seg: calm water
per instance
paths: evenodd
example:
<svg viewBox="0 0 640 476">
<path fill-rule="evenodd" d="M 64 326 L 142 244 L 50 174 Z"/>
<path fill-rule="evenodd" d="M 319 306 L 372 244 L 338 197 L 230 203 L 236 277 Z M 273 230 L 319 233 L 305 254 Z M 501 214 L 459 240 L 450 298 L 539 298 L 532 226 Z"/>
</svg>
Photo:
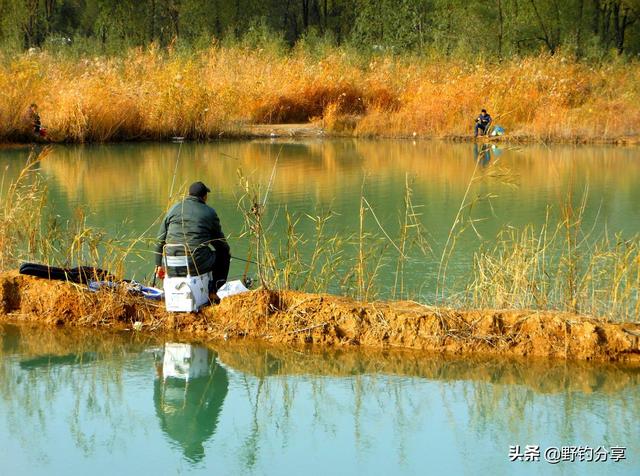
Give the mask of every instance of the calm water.
<svg viewBox="0 0 640 476">
<path fill-rule="evenodd" d="M 116 335 L 0 325 L 0 474 L 230 474 L 640 474 L 640 373 L 619 366 L 537 361 L 446 359 L 413 352 L 355 352 L 218 344 L 206 347 L 130 334 Z M 433 253 L 411 262 L 406 274 L 426 299 L 433 295 L 439 257 L 471 177 L 497 165 L 507 169 L 515 187 L 490 178 L 475 182 L 469 196 L 492 195 L 491 203 L 483 202 L 472 209 L 479 235 L 468 229 L 460 238 L 448 270 L 454 283 L 468 278 L 472 255 L 481 243 L 491 243 L 502 226 L 542 225 L 548 212 L 554 221 L 561 203 L 570 200 L 577 204 L 586 192 L 585 226 L 597 238 L 606 230 L 628 236 L 640 232 L 640 154 L 637 148 L 545 147 L 503 148 L 479 155 L 472 145 L 423 142 L 342 140 L 295 143 L 262 141 L 204 144 L 156 144 L 56 147 L 38 169 L 48 185 L 49 204 L 64 222 L 80 207 L 89 211 L 88 222 L 114 237 L 153 236 L 168 203 L 172 182 L 175 193 L 197 179 L 213 187 L 211 203 L 218 210 L 235 255 L 246 258 L 248 247 L 237 202 L 242 193 L 237 180 L 239 170 L 264 192 L 277 157 L 278 163 L 268 203 L 269 234 L 282 238 L 285 209 L 300 216 L 300 230 L 310 236 L 314 225 L 307 216 L 331 209 L 330 231 L 347 235 L 358 231 L 360 198 L 363 194 L 390 236 L 397 234 L 407 179 L 412 182 L 413 202 L 419 209 Z M 552 447 L 627 447 L 625 461 L 600 463 L 509 462 L 509 445 Z M 3 149 L 0 154 L 5 186 L 19 171 L 26 158 L 26 149 Z M 140 247 L 127 265 L 129 276 L 144 280 L 153 269 L 149 248 Z M 393 271 L 386 267 L 381 275 L 383 290 L 393 284 Z M 243 263 L 233 262 L 231 276 L 243 273 Z M 366 229 L 380 233 L 369 214 Z M 348 267 L 353 255 L 338 258 Z"/>
<path fill-rule="evenodd" d="M 496 178 L 485 178 L 474 183 L 468 198 L 491 195 L 491 201 L 481 201 L 471 210 L 478 234 L 469 227 L 459 238 L 447 272 L 452 285 L 468 280 L 473 253 L 483 243 L 493 243 L 498 230 L 506 226 L 542 225 L 549 209 L 551 222 L 557 219 L 561 204 L 570 199 L 576 206 L 586 194 L 585 230 L 592 230 L 591 238 L 601 237 L 605 230 L 629 236 L 640 231 L 640 148 L 550 146 L 502 147 L 483 153 L 470 144 L 449 144 L 438 142 L 344 140 L 296 142 L 282 142 L 269 140 L 204 144 L 123 144 L 99 146 L 57 146 L 38 169 L 48 183 L 51 207 L 65 220 L 79 207 L 90 210 L 88 223 L 105 230 L 109 237 L 155 236 L 159 220 L 169 204 L 171 186 L 176 194 L 194 180 L 203 180 L 213 188 L 211 203 L 218 211 L 235 256 L 247 258 L 249 245 L 245 238 L 238 238 L 243 230 L 243 217 L 237 205 L 242 192 L 238 178 L 239 170 L 265 193 L 277 156 L 279 158 L 268 202 L 269 235 L 276 240 L 283 239 L 285 210 L 300 217 L 299 230 L 311 238 L 314 224 L 307 216 L 330 210 L 334 212 L 326 231 L 346 236 L 359 232 L 360 196 L 364 195 L 387 233 L 395 238 L 398 234 L 407 181 L 412 182 L 413 198 L 433 253 L 419 256 L 407 265 L 406 278 L 427 300 L 434 295 L 439 258 L 471 177 L 497 167 L 509 170 L 511 186 Z M 0 150 L 0 170 L 5 169 L 5 183 L 17 174 L 26 157 L 26 149 Z M 150 275 L 152 267 L 148 248 L 139 249 L 141 257 L 130 256 L 128 274 L 142 281 Z M 384 291 L 392 286 L 394 266 L 383 267 L 380 282 Z M 370 212 L 365 223 L 367 232 L 382 234 Z M 355 257 L 355 247 L 340 258 L 348 269 Z M 231 276 L 242 275 L 243 262 L 232 263 Z M 303 255 L 310 253 L 313 241 L 301 246 Z M 386 249 L 393 262 L 395 254 L 387 242 Z M 372 248 L 382 250 L 385 245 L 382 241 Z"/>
<path fill-rule="evenodd" d="M 435 474 L 637 474 L 640 463 L 640 373 L 619 366 L 553 363 L 545 361 L 473 360 L 448 359 L 415 353 L 338 351 L 248 346 L 244 344 L 188 345 L 136 335 L 116 335 L 0 324 L 0 458 L 3 474 L 35 475 L 188 474 L 348 475 Z M 626 447 L 626 461 L 590 463 L 509 462 L 509 446 L 540 445 L 543 451 L 552 446 Z"/>
</svg>

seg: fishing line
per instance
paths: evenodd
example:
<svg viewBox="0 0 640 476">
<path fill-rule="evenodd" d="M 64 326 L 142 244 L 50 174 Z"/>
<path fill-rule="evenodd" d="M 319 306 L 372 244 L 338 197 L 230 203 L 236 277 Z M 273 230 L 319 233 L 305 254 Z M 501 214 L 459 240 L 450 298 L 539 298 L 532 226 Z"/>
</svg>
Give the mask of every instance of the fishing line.
<svg viewBox="0 0 640 476">
<path fill-rule="evenodd" d="M 253 264 L 257 265 L 258 264 L 257 262 L 250 259 L 245 259 L 234 256 L 231 256 L 232 259 L 237 260 L 244 262 Z"/>
<path fill-rule="evenodd" d="M 172 179 L 169 196 L 171 200 L 172 195 L 173 197 L 173 192 L 175 180 L 177 174 L 177 170 L 180 157 L 181 149 L 183 143 L 181 140 L 179 143 L 179 148 L 178 152 L 174 169 L 174 173 Z"/>
</svg>

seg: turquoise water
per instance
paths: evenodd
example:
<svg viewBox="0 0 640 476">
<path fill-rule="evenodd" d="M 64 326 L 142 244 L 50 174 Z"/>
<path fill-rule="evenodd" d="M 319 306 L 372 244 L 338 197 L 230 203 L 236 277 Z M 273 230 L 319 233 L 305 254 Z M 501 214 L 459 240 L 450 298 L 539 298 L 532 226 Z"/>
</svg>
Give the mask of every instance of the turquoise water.
<svg viewBox="0 0 640 476">
<path fill-rule="evenodd" d="M 427 243 L 425 252 L 410 248 L 404 276 L 409 295 L 427 300 L 434 298 L 440 259 L 461 203 L 475 204 L 464 209 L 465 225 L 457 228 L 455 246 L 447 268 L 449 291 L 460 289 L 469 279 L 473 255 L 483 246 L 492 246 L 499 230 L 508 227 L 520 229 L 529 224 L 539 228 L 548 218 L 552 224 L 558 221 L 562 204 L 586 202 L 582 225 L 590 239 L 597 240 L 606 232 L 628 237 L 640 232 L 640 150 L 636 147 L 502 146 L 484 151 L 472 144 L 344 139 L 294 142 L 264 140 L 199 144 L 121 144 L 86 146 L 55 146 L 37 169 L 48 185 L 49 207 L 62 224 L 76 215 L 79 207 L 87 213 L 87 224 L 103 230 L 108 238 L 153 238 L 166 208 L 192 181 L 202 180 L 213 189 L 209 202 L 218 212 L 235 256 L 246 259 L 251 254 L 242 210 L 237 206 L 244 192 L 237 177 L 245 175 L 262 199 L 269 189 L 264 227 L 275 249 L 286 242 L 286 212 L 299 219 L 297 230 L 305 239 L 299 244 L 301 256 L 307 261 L 315 245 L 313 217 L 332 211 L 326 230 L 327 238 L 337 233 L 346 241 L 359 234 L 361 197 L 366 198 L 365 234 L 379 238 L 366 242 L 366 251 L 387 256 L 377 281 L 385 298 L 394 284 L 398 254 L 384 234 L 399 243 L 399 224 L 403 217 L 406 183 L 411 184 L 412 200 Z M 151 247 L 139 245 L 127 260 L 127 276 L 149 281 L 152 269 Z M 0 170 L 4 170 L 5 186 L 16 176 L 28 154 L 28 148 L 0 149 Z M 354 268 L 357 259 L 358 245 L 345 245 L 338 258 L 344 275 Z M 232 261 L 231 275 L 236 278 L 244 273 L 244 262 Z"/>
<path fill-rule="evenodd" d="M 40 475 L 164 474 L 285 475 L 363 474 L 372 475 L 405 474 L 638 474 L 640 451 L 640 373 L 620 366 L 561 362 L 446 358 L 415 352 L 372 352 L 301 348 L 262 347 L 243 343 L 181 346 L 176 342 L 138 335 L 85 332 L 1 324 L 0 329 L 0 458 L 3 474 Z M 509 462 L 509 446 L 541 445 L 542 451 L 551 446 L 626 446 L 626 460 L 615 462 Z M 174 376 L 191 372 L 189 381 Z"/>
<path fill-rule="evenodd" d="M 640 474 L 640 372 L 622 366 L 528 360 L 458 359 L 408 352 L 263 347 L 242 343 L 201 345 L 134 334 L 109 334 L 0 324 L 0 474 L 38 475 L 110 474 L 338 474 Z M 48 186 L 49 209 L 63 223 L 84 209 L 89 225 L 103 230 L 109 237 L 152 237 L 166 208 L 192 180 L 203 180 L 213 188 L 210 203 L 217 209 L 235 255 L 246 259 L 249 247 L 238 203 L 243 193 L 237 175 L 247 176 L 263 197 L 277 160 L 267 208 L 268 232 L 276 241 L 283 238 L 283 218 L 286 211 L 300 218 L 299 232 L 312 237 L 314 224 L 308 216 L 332 210 L 328 229 L 346 236 L 358 232 L 360 201 L 363 195 L 390 237 L 397 233 L 408 182 L 432 251 L 408 262 L 405 277 L 425 300 L 433 298 L 439 259 L 463 197 L 481 198 L 472 210 L 476 231 L 467 228 L 459 237 L 449 265 L 449 279 L 455 284 L 468 278 L 473 254 L 481 244 L 491 244 L 501 227 L 541 226 L 549 216 L 556 221 L 561 204 L 586 202 L 584 225 L 594 239 L 608 232 L 628 237 L 640 232 L 640 156 L 637 148 L 546 146 L 502 147 L 483 154 L 471 145 L 433 142 L 337 140 L 298 142 L 257 141 L 204 144 L 122 144 L 99 146 L 55 146 L 37 170 Z M 542 453 L 550 447 L 626 447 L 626 461 L 566 463 L 508 461 L 511 445 L 539 445 Z M 4 173 L 0 198 L 27 158 L 28 149 L 0 149 L 0 169 Z M 127 263 L 127 276 L 147 280 L 152 269 L 150 247 L 140 244 Z M 386 266 L 380 278 L 383 296 L 393 284 L 393 270 Z M 352 248 L 338 258 L 347 271 L 355 257 Z M 366 221 L 368 232 L 381 234 L 370 213 Z M 234 261 L 230 275 L 242 275 L 245 263 Z M 301 244 L 301 254 L 308 257 L 313 243 Z M 176 375 L 192 372 L 189 381 Z M 489 170 L 492 176 L 474 180 Z"/>
</svg>

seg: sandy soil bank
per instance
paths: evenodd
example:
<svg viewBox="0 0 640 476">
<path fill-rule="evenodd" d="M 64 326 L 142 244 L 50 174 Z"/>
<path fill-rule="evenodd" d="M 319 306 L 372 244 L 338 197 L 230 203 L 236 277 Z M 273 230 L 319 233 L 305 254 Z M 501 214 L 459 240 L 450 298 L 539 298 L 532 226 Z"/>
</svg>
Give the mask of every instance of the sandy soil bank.
<svg viewBox="0 0 640 476">
<path fill-rule="evenodd" d="M 538 356 L 573 359 L 626 362 L 640 367 L 640 323 L 618 324 L 571 314 L 520 310 L 472 310 L 464 311 L 426 306 L 410 302 L 383 302 L 363 304 L 347 298 L 290 291 L 279 292 L 260 290 L 227 299 L 217 306 L 207 308 L 198 314 L 172 314 L 156 303 L 116 291 L 93 293 L 73 284 L 32 278 L 9 272 L 0 275 L 0 320 L 20 320 L 60 326 L 106 327 L 116 329 L 132 328 L 139 321 L 143 331 L 178 332 L 209 339 L 231 339 L 248 338 L 280 343 L 303 343 L 327 346 L 361 346 L 371 348 L 399 347 L 457 354 L 485 354 L 519 356 Z"/>
<path fill-rule="evenodd" d="M 374 137 L 384 139 L 440 140 L 454 142 L 463 142 L 533 144 L 545 143 L 568 144 L 584 144 L 607 145 L 634 146 L 640 145 L 640 135 L 629 135 L 614 137 L 571 136 L 567 137 L 554 136 L 544 137 L 524 133 L 508 134 L 500 136 L 484 136 L 476 138 L 470 133 L 466 135 L 460 134 L 431 135 L 425 134 L 400 134 L 394 133 L 384 134 L 357 134 L 347 131 L 338 132 L 327 130 L 319 123 L 279 124 L 240 124 L 226 128 L 215 136 L 204 140 L 244 139 L 248 140 L 265 138 L 299 140 L 306 139 Z M 34 143 L 23 138 L 16 138 L 16 142 L 0 144 L 0 148 L 9 148 Z M 45 140 L 37 140 L 39 144 L 53 144 L 74 142 L 64 139 L 49 138 Z M 137 142 L 149 142 L 149 138 L 141 138 Z M 196 140 L 186 136 L 185 140 Z"/>
</svg>

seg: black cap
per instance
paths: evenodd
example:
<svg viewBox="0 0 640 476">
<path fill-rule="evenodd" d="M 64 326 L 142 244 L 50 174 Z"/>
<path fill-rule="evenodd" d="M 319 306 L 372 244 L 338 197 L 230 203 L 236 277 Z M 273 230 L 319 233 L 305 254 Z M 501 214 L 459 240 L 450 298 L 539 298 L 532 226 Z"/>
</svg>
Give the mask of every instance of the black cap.
<svg viewBox="0 0 640 476">
<path fill-rule="evenodd" d="M 211 191 L 203 182 L 199 181 L 192 183 L 189 188 L 189 195 L 201 198 Z"/>
</svg>

